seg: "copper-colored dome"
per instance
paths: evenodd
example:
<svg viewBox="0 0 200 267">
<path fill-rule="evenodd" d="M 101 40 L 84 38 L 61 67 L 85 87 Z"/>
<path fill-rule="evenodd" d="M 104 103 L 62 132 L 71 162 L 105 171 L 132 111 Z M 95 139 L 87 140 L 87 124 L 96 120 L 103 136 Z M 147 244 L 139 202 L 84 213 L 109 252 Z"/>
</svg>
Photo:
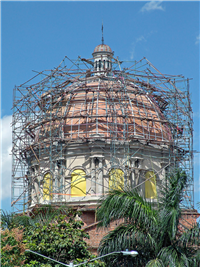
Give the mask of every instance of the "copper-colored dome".
<svg viewBox="0 0 200 267">
<path fill-rule="evenodd" d="M 60 135 L 62 129 L 63 139 L 74 140 L 92 138 L 92 136 L 99 135 L 103 138 L 111 140 L 130 140 L 135 138 L 158 141 L 167 141 L 171 140 L 171 135 L 170 130 L 167 125 L 167 122 L 154 99 L 148 96 L 143 90 L 133 83 L 126 83 L 122 80 L 111 80 L 91 77 L 85 82 L 80 85 L 73 84 L 69 86 L 64 98 L 60 99 L 55 99 L 54 109 L 51 122 L 54 121 L 52 129 L 56 132 L 56 136 Z M 50 122 L 46 122 L 46 127 L 44 122 L 43 129 L 49 127 Z"/>
<path fill-rule="evenodd" d="M 113 52 L 109 46 L 104 44 L 99 44 L 101 45 L 97 45 L 95 48 L 93 53 L 100 52 L 106 52 L 113 53 Z"/>
</svg>

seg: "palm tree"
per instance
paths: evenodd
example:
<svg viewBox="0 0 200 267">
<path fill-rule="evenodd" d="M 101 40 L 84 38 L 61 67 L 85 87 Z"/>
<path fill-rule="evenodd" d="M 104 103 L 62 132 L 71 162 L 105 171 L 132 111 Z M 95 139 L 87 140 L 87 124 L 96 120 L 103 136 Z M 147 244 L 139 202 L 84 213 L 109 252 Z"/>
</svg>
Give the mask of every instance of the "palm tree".
<svg viewBox="0 0 200 267">
<path fill-rule="evenodd" d="M 1 210 L 0 209 L 1 219 L 1 227 L 2 229 L 6 229 L 10 230 L 16 227 L 22 226 L 26 226 L 30 224 L 30 218 L 28 216 L 20 214 L 15 214 L 7 211 Z"/>
<path fill-rule="evenodd" d="M 180 205 L 183 199 L 183 195 L 184 189 L 187 185 L 187 175 L 183 172 L 177 171 L 175 175 L 166 178 L 166 185 L 162 190 L 161 195 L 154 206 L 146 200 L 134 189 L 127 189 L 122 190 L 117 189 L 111 190 L 107 196 L 103 199 L 97 209 L 97 218 L 100 222 L 98 227 L 108 227 L 113 220 L 123 219 L 123 223 L 105 236 L 100 243 L 99 250 L 100 256 L 113 251 L 118 251 L 127 249 L 132 250 L 137 250 L 139 254 L 135 259 L 110 258 L 106 265 L 110 266 L 114 264 L 117 266 L 134 266 L 161 267 L 182 266 L 195 267 L 200 266 L 200 236 L 200 226 L 196 225 L 191 229 L 186 229 L 181 231 L 179 222 L 181 217 L 181 209 Z"/>
<path fill-rule="evenodd" d="M 9 212 L 2 210 L 0 210 L 1 218 L 1 228 L 11 230 L 12 228 L 19 227 L 24 227 L 33 226 L 37 227 L 37 224 L 46 225 L 54 220 L 54 219 L 57 215 L 64 214 L 69 214 L 69 207 L 63 206 L 62 206 L 58 208 L 53 207 L 50 205 L 43 205 L 43 206 L 36 208 L 30 215 L 24 214 L 17 214 Z"/>
</svg>

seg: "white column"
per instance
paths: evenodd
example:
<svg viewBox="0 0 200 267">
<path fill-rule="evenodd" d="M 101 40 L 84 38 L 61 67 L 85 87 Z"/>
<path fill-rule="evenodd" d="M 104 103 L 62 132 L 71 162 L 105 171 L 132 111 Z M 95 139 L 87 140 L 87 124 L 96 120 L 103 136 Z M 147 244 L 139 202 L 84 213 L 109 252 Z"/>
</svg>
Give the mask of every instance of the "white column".
<svg viewBox="0 0 200 267">
<path fill-rule="evenodd" d="M 103 169 L 102 158 L 99 158 L 99 167 L 98 182 L 99 194 L 102 195 L 103 193 Z"/>
<path fill-rule="evenodd" d="M 58 190 L 58 169 L 57 162 L 55 162 L 56 167 L 55 165 L 54 179 L 53 184 L 53 189 L 51 193 L 55 193 L 56 194 L 51 195 L 53 196 L 52 198 L 53 202 L 57 202 L 58 200 L 58 195 L 57 193 L 59 193 Z"/>
<path fill-rule="evenodd" d="M 95 169 L 95 165 L 94 158 L 91 158 L 91 193 L 93 197 L 96 193 L 96 180 Z"/>
<path fill-rule="evenodd" d="M 132 187 L 136 186 L 135 175 L 135 168 L 134 170 L 135 165 L 135 161 L 133 161 L 135 160 L 131 161 L 131 187 L 134 188 Z"/>
<path fill-rule="evenodd" d="M 31 206 L 33 197 L 32 196 L 34 189 L 33 190 L 32 179 L 32 175 L 30 171 L 27 171 L 27 174 L 25 175 L 25 179 L 27 179 L 28 185 L 28 199 L 29 203 L 28 201 L 28 206 Z"/>
<path fill-rule="evenodd" d="M 35 170 L 32 174 L 32 182 L 34 186 L 32 187 L 34 187 L 33 200 L 34 203 L 32 204 L 37 204 L 42 203 L 43 199 L 43 192 L 41 195 L 40 193 L 42 189 L 41 188 L 39 185 L 40 180 L 41 182 L 41 177 L 39 171 L 39 165 L 35 165 L 34 171 Z"/>
<path fill-rule="evenodd" d="M 65 194 L 65 168 L 63 171 L 63 166 L 62 164 L 61 172 L 62 186 L 61 194 L 62 193 L 61 201 L 64 202 L 66 201 Z"/>
</svg>

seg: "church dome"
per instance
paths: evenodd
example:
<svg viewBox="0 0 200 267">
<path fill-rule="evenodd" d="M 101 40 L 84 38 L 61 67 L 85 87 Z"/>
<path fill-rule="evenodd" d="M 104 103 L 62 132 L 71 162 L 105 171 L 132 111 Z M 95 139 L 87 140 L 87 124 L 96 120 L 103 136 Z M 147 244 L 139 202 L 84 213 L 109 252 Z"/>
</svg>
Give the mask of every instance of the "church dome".
<svg viewBox="0 0 200 267">
<path fill-rule="evenodd" d="M 93 55 L 100 52 L 101 53 L 106 53 L 104 52 L 108 53 L 113 54 L 113 52 L 111 48 L 109 48 L 111 47 L 105 44 L 99 44 L 101 45 L 97 45 L 94 50 L 93 53 Z"/>
<path fill-rule="evenodd" d="M 154 99 L 141 89 L 138 85 L 120 78 L 115 79 L 106 77 L 106 79 L 91 77 L 81 84 L 72 84 L 68 89 L 64 99 L 61 102 L 55 99 L 54 109 L 55 119 L 52 118 L 55 122 L 53 127 L 56 134 L 52 135 L 59 137 L 61 129 L 63 138 L 69 140 L 90 140 L 97 135 L 106 140 L 129 140 L 138 139 L 152 141 L 171 141 L 171 133 L 166 120 L 161 111 L 158 104 Z M 62 120 L 62 127 L 60 123 Z M 43 132 L 43 139 L 45 135 Z M 59 107 L 56 103 L 59 103 Z M 60 119 L 58 120 L 58 114 Z"/>
</svg>

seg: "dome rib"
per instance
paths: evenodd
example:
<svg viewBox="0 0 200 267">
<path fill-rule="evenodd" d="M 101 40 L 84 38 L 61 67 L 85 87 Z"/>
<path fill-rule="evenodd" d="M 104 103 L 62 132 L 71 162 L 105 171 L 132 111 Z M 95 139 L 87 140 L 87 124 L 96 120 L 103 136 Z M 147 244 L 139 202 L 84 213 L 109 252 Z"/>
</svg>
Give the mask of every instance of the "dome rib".
<svg viewBox="0 0 200 267">
<path fill-rule="evenodd" d="M 73 140 L 93 138 L 91 136 L 99 135 L 103 138 L 109 140 L 122 140 L 143 139 L 153 141 L 171 141 L 171 135 L 166 123 L 168 122 L 160 115 L 162 114 L 159 108 L 144 90 L 134 84 L 124 81 L 122 83 L 120 79 L 115 79 L 102 77 L 96 78 L 92 77 L 79 85 L 77 83 L 71 84 L 65 92 L 64 97 L 57 105 L 55 103 L 52 113 L 59 114 L 60 119 L 62 122 L 63 133 L 64 139 Z M 53 129 L 57 132 L 56 128 L 59 127 L 59 121 L 55 119 Z M 43 129 L 48 128 L 49 123 L 43 122 Z M 44 134 L 46 132 L 42 130 Z M 41 138 L 45 138 L 45 135 Z"/>
</svg>

